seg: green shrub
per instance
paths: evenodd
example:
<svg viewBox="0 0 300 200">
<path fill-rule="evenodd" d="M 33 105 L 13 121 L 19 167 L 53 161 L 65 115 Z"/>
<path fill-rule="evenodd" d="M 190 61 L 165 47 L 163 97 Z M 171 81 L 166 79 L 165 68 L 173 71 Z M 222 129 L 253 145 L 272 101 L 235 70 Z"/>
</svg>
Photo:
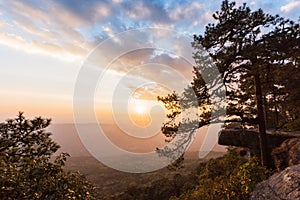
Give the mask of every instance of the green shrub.
<svg viewBox="0 0 300 200">
<path fill-rule="evenodd" d="M 247 161 L 242 158 L 233 150 L 229 150 L 228 154 L 223 157 L 215 159 L 210 160 L 206 165 L 205 169 L 202 170 L 199 175 L 199 181 L 197 187 L 194 189 L 186 192 L 179 196 L 179 199 L 193 200 L 194 199 L 203 199 L 218 200 L 222 199 L 235 200 L 239 200 L 248 199 L 256 184 L 267 178 L 271 173 L 265 168 L 260 166 L 258 159 L 254 157 L 248 161 Z"/>
<path fill-rule="evenodd" d="M 258 159 L 254 157 L 248 161 L 241 157 L 237 151 L 233 149 L 229 149 L 227 154 L 220 158 L 212 159 L 205 163 L 200 163 L 198 167 L 193 172 L 188 175 L 176 174 L 172 179 L 164 178 L 157 180 L 146 186 L 131 185 L 124 193 L 114 198 L 120 200 L 150 200 L 158 199 L 162 200 L 166 199 L 173 200 L 197 200 L 201 199 L 216 200 L 241 200 L 248 199 L 256 184 L 268 178 L 270 171 L 260 165 Z"/>
<path fill-rule="evenodd" d="M 85 199 L 96 199 L 95 187 L 82 175 L 78 172 L 64 172 L 64 165 L 68 154 L 64 153 L 56 157 L 54 161 L 50 160 L 59 147 L 51 138 L 51 134 L 44 131 L 50 125 L 50 120 L 39 117 L 32 120 L 25 119 L 22 113 L 19 113 L 18 117 L 0 124 L 0 199 L 4 200 L 23 199 Z"/>
</svg>

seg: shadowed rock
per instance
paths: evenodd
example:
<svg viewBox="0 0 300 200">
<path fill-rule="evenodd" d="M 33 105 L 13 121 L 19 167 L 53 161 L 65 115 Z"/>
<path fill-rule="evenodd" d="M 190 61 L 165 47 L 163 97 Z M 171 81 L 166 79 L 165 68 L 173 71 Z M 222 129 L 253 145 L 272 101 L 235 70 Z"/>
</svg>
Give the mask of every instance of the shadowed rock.
<svg viewBox="0 0 300 200">
<path fill-rule="evenodd" d="M 276 167 L 278 170 L 282 170 L 289 166 L 300 164 L 300 138 L 291 138 L 293 139 L 288 139 L 284 141 L 281 145 L 273 150 L 272 154 L 274 161 L 274 163 Z"/>
<path fill-rule="evenodd" d="M 241 147 L 249 149 L 251 154 L 260 157 L 259 135 L 257 130 L 253 129 L 224 129 L 219 133 L 219 137 L 218 144 L 223 145 Z M 272 133 L 268 132 L 266 137 L 268 146 L 267 147 L 267 151 L 268 157 L 273 159 L 272 154 L 273 150 L 281 145 L 285 140 L 293 138 L 298 138 L 299 148 L 300 144 L 300 133 L 296 132 L 280 132 Z M 288 155 L 288 152 L 284 153 L 287 149 L 283 147 L 274 154 L 273 155 L 277 155 L 278 160 L 271 160 L 270 167 L 274 167 L 281 164 L 274 164 L 275 162 L 284 164 L 285 161 L 280 161 L 282 155 Z M 289 164 L 284 166 L 290 166 Z"/>
<path fill-rule="evenodd" d="M 293 200 L 300 199 L 300 165 L 296 165 L 294 166 L 286 168 L 284 171 L 272 175 L 269 179 L 262 182 L 258 184 L 252 193 L 250 200 Z"/>
<path fill-rule="evenodd" d="M 259 155 L 260 150 L 259 146 L 259 142 L 258 131 L 254 129 L 248 129 L 250 130 L 242 129 L 224 129 L 219 133 L 219 137 L 218 144 L 223 145 L 240 147 L 249 148 L 252 154 L 257 155 Z M 286 139 L 298 137 L 300 138 L 300 134 L 291 133 L 285 132 L 278 132 L 274 133 L 267 133 L 268 151 L 270 155 L 272 151 L 275 147 L 279 147 L 281 143 L 285 141 Z"/>
</svg>

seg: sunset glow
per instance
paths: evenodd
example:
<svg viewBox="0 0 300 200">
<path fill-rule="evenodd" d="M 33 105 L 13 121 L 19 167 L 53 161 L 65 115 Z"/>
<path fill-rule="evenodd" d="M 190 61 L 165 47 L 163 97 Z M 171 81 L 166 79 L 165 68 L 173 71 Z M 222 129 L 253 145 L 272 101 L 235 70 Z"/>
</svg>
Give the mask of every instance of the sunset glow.
<svg viewBox="0 0 300 200">
<path fill-rule="evenodd" d="M 300 151 L 292 151 L 300 146 L 300 0 L 182 0 L 178 1 L 162 0 L 0 0 L 0 199 L 137 199 L 142 200 L 159 199 L 258 199 L 266 195 L 272 199 L 298 199 L 300 180 L 299 170 L 300 158 L 294 159 Z M 266 183 L 271 183 L 276 178 L 275 186 L 262 187 Z"/>
<path fill-rule="evenodd" d="M 134 125 L 141 127 L 146 127 L 150 125 L 152 121 L 151 118 L 156 116 L 154 115 L 158 113 L 152 113 L 152 117 L 150 113 L 150 112 L 153 106 L 157 105 L 157 102 L 153 101 L 150 101 L 133 99 L 133 100 L 130 101 L 129 107 L 130 107 L 129 113 L 130 118 Z"/>
<path fill-rule="evenodd" d="M 135 107 L 135 111 L 136 113 L 142 115 L 140 114 L 145 114 L 146 113 L 146 109 L 144 105 L 136 105 Z"/>
<path fill-rule="evenodd" d="M 143 113 L 139 113 L 137 114 L 131 114 L 130 116 L 133 123 L 135 125 L 139 127 L 143 127 L 145 128 L 150 125 L 151 121 L 151 116 L 149 114 Z"/>
<path fill-rule="evenodd" d="M 30 117 L 39 115 L 52 117 L 54 123 L 73 122 L 72 106 L 74 87 L 79 70 L 89 53 L 100 43 L 116 34 L 130 30 L 148 27 L 158 27 L 182 33 L 192 38 L 193 34 L 201 34 L 204 30 L 204 26 L 213 21 L 211 14 L 219 7 L 221 0 L 212 2 L 202 1 L 180 1 L 176 2 L 162 1 L 143 1 L 139 3 L 127 1 L 91 1 L 79 2 L 75 4 L 71 1 L 16 1 L 0 1 L 0 52 L 1 58 L 0 100 L 1 108 L 0 119 L 4 120 L 16 115 L 18 111 L 23 111 Z M 112 85 L 122 78 L 129 66 L 141 66 L 146 62 L 163 64 L 179 72 L 180 74 L 190 76 L 191 71 L 183 60 L 169 53 L 148 49 L 144 51 L 129 52 L 114 61 L 111 71 L 112 75 L 105 84 Z M 246 1 L 253 9 L 260 8 L 267 12 L 292 19 L 299 10 L 299 2 L 293 1 Z M 153 84 L 144 87 L 136 94 L 142 98 L 147 99 L 150 94 L 151 98 L 166 92 L 161 86 Z M 104 86 L 100 100 L 105 104 L 109 104 L 113 91 Z M 132 110 L 136 114 L 150 113 L 150 107 L 146 105 L 138 105 Z M 112 114 L 106 106 L 102 111 L 95 111 L 106 117 Z M 122 86 L 122 91 L 132 90 L 132 86 L 129 82 Z M 133 74 L 132 82 L 139 80 L 141 73 L 137 72 Z M 150 80 L 158 75 L 146 72 L 146 77 Z M 112 55 L 112 49 L 105 49 L 106 55 Z M 186 52 L 182 47 L 177 46 L 179 52 Z M 174 77 L 169 77 L 169 82 L 174 82 Z M 146 38 L 132 38 L 142 41 Z M 237 1 L 237 4 L 241 4 L 245 1 Z M 161 75 L 167 72 L 160 70 Z M 159 67 L 153 65 L 153 69 Z M 120 41 L 115 41 L 116 45 Z"/>
</svg>

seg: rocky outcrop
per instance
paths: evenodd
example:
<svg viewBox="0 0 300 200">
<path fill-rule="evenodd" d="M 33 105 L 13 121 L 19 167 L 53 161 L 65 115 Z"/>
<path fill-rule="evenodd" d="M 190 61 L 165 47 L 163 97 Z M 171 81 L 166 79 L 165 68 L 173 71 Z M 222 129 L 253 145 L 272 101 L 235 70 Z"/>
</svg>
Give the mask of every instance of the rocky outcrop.
<svg viewBox="0 0 300 200">
<path fill-rule="evenodd" d="M 219 134 L 219 138 L 218 143 L 221 145 L 235 146 L 239 147 L 243 147 L 251 149 L 259 149 L 259 140 L 258 131 L 254 129 L 223 129 Z M 281 132 L 278 132 L 274 133 L 268 133 L 267 136 L 268 148 L 271 149 L 280 146 L 281 143 L 287 139 L 292 138 L 299 137 L 300 139 L 300 134 L 295 133 Z"/>
<path fill-rule="evenodd" d="M 300 164 L 300 138 L 291 138 L 293 139 L 288 139 L 284 141 L 281 145 L 273 150 L 272 154 L 274 161 L 274 163 L 276 167 L 278 170 L 282 170 L 289 166 Z"/>
<path fill-rule="evenodd" d="M 286 168 L 284 171 L 274 174 L 269 179 L 262 182 L 258 184 L 252 193 L 250 200 L 293 200 L 300 199 L 300 165 L 296 165 L 294 166 Z"/>
<path fill-rule="evenodd" d="M 249 149 L 251 154 L 260 157 L 259 135 L 257 130 L 253 129 L 254 130 L 248 129 L 224 129 L 219 133 L 219 137 L 218 144 L 223 145 L 241 147 Z M 275 148 L 279 147 L 282 143 L 288 139 L 295 138 L 299 138 L 300 140 L 300 133 L 296 132 L 281 132 L 271 133 L 269 131 L 266 137 L 268 146 L 267 149 L 269 157 L 272 157 L 272 153 Z"/>
<path fill-rule="evenodd" d="M 276 167 L 278 171 L 283 170 L 279 173 L 272 175 L 269 179 L 258 184 L 251 195 L 251 200 L 293 200 L 300 199 L 300 131 L 296 132 L 286 132 L 268 133 L 266 137 L 267 139 L 267 148 L 269 156 L 273 158 L 272 167 Z M 259 156 L 260 152 L 258 132 L 257 130 L 228 129 L 220 131 L 218 143 L 222 145 L 241 147 L 248 149 L 254 155 Z"/>
</svg>

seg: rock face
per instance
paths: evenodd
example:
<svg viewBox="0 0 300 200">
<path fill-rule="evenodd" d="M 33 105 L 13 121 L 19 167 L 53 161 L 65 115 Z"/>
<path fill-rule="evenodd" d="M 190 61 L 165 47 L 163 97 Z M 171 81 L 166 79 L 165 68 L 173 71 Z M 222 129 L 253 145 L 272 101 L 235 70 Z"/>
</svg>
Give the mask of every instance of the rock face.
<svg viewBox="0 0 300 200">
<path fill-rule="evenodd" d="M 300 132 L 282 132 L 277 134 L 271 133 L 267 133 L 267 148 L 269 156 L 273 158 L 274 164 L 277 169 L 282 171 L 271 176 L 269 179 L 258 184 L 251 195 L 251 200 L 300 200 Z M 225 145 L 247 148 L 253 155 L 259 156 L 260 152 L 258 133 L 257 130 L 228 129 L 227 129 L 220 131 L 218 144 Z"/>
<path fill-rule="evenodd" d="M 262 182 L 257 185 L 252 194 L 250 198 L 250 200 L 296 200 L 300 199 L 300 165 L 296 165 L 294 166 L 286 168 L 284 171 L 272 175 L 269 179 Z"/>
<path fill-rule="evenodd" d="M 219 133 L 219 137 L 218 144 L 223 145 L 241 147 L 249 149 L 252 155 L 256 155 L 256 156 L 260 157 L 260 150 L 258 132 L 257 130 L 229 129 L 224 129 Z M 285 141 L 292 138 L 296 138 L 300 139 L 300 134 L 297 132 L 279 132 L 275 133 L 268 133 L 266 137 L 268 146 L 267 147 L 268 154 L 271 159 L 272 156 L 272 150 L 278 147 Z M 283 149 L 282 147 L 282 151 L 277 151 L 282 154 L 284 150 Z"/>
<path fill-rule="evenodd" d="M 219 134 L 219 138 L 218 143 L 221 145 L 226 145 L 249 148 L 254 151 L 255 151 L 257 148 L 259 152 L 259 140 L 258 131 L 254 129 L 245 130 L 241 129 L 223 129 Z M 280 146 L 281 143 L 287 139 L 292 138 L 299 137 L 300 139 L 300 134 L 298 133 L 277 132 L 279 133 L 268 133 L 266 137 L 267 139 L 268 145 L 268 149 L 273 150 L 273 148 Z"/>
<path fill-rule="evenodd" d="M 300 138 L 291 138 L 293 139 L 288 139 L 284 141 L 281 145 L 273 150 L 272 154 L 274 161 L 274 163 L 276 167 L 278 170 L 282 170 L 289 166 L 300 164 Z"/>
</svg>

